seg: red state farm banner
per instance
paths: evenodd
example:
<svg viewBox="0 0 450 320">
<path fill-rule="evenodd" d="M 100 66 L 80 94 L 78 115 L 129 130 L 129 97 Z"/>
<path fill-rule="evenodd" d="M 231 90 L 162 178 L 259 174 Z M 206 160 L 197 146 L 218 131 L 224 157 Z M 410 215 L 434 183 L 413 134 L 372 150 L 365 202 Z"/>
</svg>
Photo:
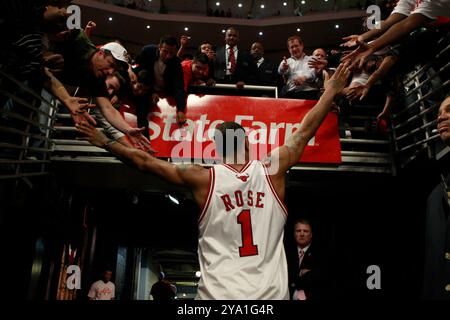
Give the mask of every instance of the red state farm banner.
<svg viewBox="0 0 450 320">
<path fill-rule="evenodd" d="M 246 129 L 250 144 L 250 158 L 262 160 L 272 149 L 284 144 L 287 139 L 299 126 L 301 121 L 308 111 L 315 105 L 316 101 L 306 100 L 282 99 L 251 97 L 220 96 L 208 95 L 200 96 L 191 94 L 188 98 L 187 105 L 187 125 L 180 129 L 176 123 L 176 110 L 172 102 L 162 98 L 149 115 L 150 138 L 153 148 L 157 150 L 155 156 L 187 159 L 208 160 L 216 158 L 212 137 L 214 128 L 224 121 L 234 121 L 240 124 Z M 337 116 L 333 113 L 329 113 L 314 137 L 308 144 L 300 160 L 301 162 L 320 163 L 341 163 L 341 153 Z M 132 126 L 136 126 L 136 117 L 123 108 L 121 110 L 127 120 Z"/>
</svg>

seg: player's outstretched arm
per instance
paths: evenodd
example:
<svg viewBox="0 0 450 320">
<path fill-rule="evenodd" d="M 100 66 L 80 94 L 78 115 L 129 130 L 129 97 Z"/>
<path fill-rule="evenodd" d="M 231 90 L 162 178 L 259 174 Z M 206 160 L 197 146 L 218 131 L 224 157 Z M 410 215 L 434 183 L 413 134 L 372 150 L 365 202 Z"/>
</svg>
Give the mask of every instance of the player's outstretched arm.
<svg viewBox="0 0 450 320">
<path fill-rule="evenodd" d="M 121 144 L 109 139 L 100 131 L 86 122 L 82 122 L 76 125 L 77 130 L 92 144 L 98 147 L 104 148 L 120 158 L 124 162 L 128 163 L 140 170 L 152 172 L 168 182 L 193 188 L 195 189 L 207 184 L 209 180 L 209 175 L 208 170 L 196 165 L 182 165 L 178 166 L 156 158 L 141 150 L 127 147 Z"/>
<path fill-rule="evenodd" d="M 344 64 L 340 64 L 333 76 L 329 80 L 325 82 L 325 91 L 316 105 L 307 113 L 302 122 L 299 129 L 294 132 L 285 144 L 271 153 L 271 167 L 274 161 L 278 161 L 277 172 L 272 172 L 271 174 L 280 175 L 284 175 L 287 170 L 298 162 L 303 152 L 305 147 L 309 141 L 315 134 L 317 130 L 327 115 L 332 109 L 334 99 L 337 94 L 339 94 L 346 85 L 350 72 L 348 67 L 349 63 Z"/>
</svg>

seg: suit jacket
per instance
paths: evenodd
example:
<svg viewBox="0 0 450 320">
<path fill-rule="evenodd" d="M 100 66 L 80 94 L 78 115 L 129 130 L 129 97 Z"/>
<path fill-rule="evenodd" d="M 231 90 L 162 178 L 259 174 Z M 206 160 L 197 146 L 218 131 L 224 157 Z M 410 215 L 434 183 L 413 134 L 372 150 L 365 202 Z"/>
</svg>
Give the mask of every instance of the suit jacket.
<svg viewBox="0 0 450 320">
<path fill-rule="evenodd" d="M 450 291 L 446 291 L 446 286 L 450 284 L 450 208 L 447 190 L 443 183 L 439 183 L 429 196 L 427 205 L 425 249 L 425 265 L 424 272 L 423 293 L 425 299 L 450 299 Z M 450 174 L 446 179 L 447 189 L 450 181 Z"/>
<path fill-rule="evenodd" d="M 276 86 L 280 88 L 283 86 L 282 79 L 278 72 L 278 68 L 275 64 L 265 58 L 264 60 L 257 69 L 255 85 L 268 86 Z"/>
<path fill-rule="evenodd" d="M 225 46 L 218 48 L 216 53 L 216 57 L 214 61 L 214 77 L 217 82 L 228 83 L 236 83 L 241 80 L 247 84 L 254 84 L 256 80 L 257 67 L 252 55 L 249 53 L 238 48 L 238 56 L 236 62 L 236 69 L 234 75 L 232 75 L 230 79 L 227 79 L 226 74 L 226 51 Z"/>
<path fill-rule="evenodd" d="M 166 67 L 163 75 L 164 83 L 164 92 L 166 95 L 174 97 L 176 101 L 176 106 L 178 111 L 184 111 L 186 107 L 186 102 L 184 90 L 184 83 L 183 72 L 180 59 L 175 56 L 166 62 Z M 150 85 L 153 91 L 154 84 L 154 64 L 159 58 L 159 48 L 155 45 L 148 45 L 143 47 L 137 59 L 137 63 L 139 64 L 139 68 L 145 68 L 152 76 L 150 77 L 153 81 Z"/>
<path fill-rule="evenodd" d="M 311 244 L 302 260 L 302 264 L 299 266 L 298 250 L 296 245 L 288 257 L 288 269 L 289 285 L 290 297 L 292 297 L 293 292 L 296 290 L 304 290 L 307 300 L 324 298 L 326 282 L 328 282 L 327 275 L 325 271 L 327 267 L 327 262 L 317 254 L 316 249 L 312 242 Z M 299 274 L 301 269 L 306 269 L 311 270 L 300 277 Z"/>
</svg>

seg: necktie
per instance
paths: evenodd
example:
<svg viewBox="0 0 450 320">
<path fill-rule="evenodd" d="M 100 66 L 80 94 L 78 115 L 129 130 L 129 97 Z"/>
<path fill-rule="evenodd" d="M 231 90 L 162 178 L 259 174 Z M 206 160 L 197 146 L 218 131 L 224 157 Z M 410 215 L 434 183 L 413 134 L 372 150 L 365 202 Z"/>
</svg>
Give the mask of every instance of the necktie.
<svg viewBox="0 0 450 320">
<path fill-rule="evenodd" d="M 234 53 L 234 51 L 233 47 L 230 47 L 229 51 L 229 55 L 230 71 L 231 74 L 234 74 L 236 67 L 236 61 Z"/>
<path fill-rule="evenodd" d="M 305 253 L 303 249 L 301 249 L 299 253 L 299 269 L 302 263 L 303 258 Z"/>
</svg>

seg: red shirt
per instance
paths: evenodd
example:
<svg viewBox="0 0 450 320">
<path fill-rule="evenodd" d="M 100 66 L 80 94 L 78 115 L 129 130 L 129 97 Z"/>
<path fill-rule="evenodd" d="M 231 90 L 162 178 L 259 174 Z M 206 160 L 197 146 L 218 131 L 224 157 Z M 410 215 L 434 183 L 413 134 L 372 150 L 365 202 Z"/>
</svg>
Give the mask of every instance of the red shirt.
<svg viewBox="0 0 450 320">
<path fill-rule="evenodd" d="M 182 66 L 184 78 L 184 89 L 187 93 L 189 85 L 192 83 L 193 74 L 192 76 L 192 66 L 193 60 L 183 60 L 181 64 Z M 205 78 L 207 78 L 209 73 L 209 69 L 208 66 L 205 72 L 204 77 Z"/>
</svg>

